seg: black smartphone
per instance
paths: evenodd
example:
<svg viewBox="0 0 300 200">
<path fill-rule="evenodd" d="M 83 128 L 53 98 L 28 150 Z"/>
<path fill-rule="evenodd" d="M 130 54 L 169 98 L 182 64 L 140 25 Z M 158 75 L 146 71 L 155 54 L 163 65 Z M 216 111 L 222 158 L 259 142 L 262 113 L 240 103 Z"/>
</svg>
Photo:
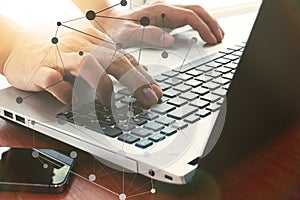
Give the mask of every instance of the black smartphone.
<svg viewBox="0 0 300 200">
<path fill-rule="evenodd" d="M 16 191 L 27 192 L 50 193 L 60 193 L 64 191 L 68 185 L 72 167 L 74 166 L 75 159 L 61 152 L 55 150 L 49 149 L 21 148 L 0 147 L 0 191 Z"/>
</svg>

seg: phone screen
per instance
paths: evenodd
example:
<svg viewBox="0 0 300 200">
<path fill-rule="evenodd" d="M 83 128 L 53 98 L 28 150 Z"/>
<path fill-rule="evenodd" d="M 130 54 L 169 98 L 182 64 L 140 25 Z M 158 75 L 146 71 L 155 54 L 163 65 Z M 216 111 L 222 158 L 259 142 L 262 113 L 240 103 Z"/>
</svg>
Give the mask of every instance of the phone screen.
<svg viewBox="0 0 300 200">
<path fill-rule="evenodd" d="M 74 159 L 60 152 L 54 150 L 48 149 L 18 148 L 0 147 L 0 189 L 7 191 L 25 191 L 36 192 L 55 193 L 59 193 L 64 191 L 69 180 L 70 171 L 74 163 Z"/>
</svg>

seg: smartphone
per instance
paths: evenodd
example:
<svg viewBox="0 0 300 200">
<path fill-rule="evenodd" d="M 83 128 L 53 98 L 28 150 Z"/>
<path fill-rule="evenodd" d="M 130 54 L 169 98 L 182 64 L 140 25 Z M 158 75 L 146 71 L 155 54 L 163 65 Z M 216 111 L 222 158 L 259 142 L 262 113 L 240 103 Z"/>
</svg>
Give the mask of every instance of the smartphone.
<svg viewBox="0 0 300 200">
<path fill-rule="evenodd" d="M 0 191 L 16 191 L 27 192 L 50 193 L 62 193 L 67 187 L 73 165 L 74 165 L 75 159 L 61 152 L 55 150 L 49 149 L 21 148 L 0 147 Z"/>
</svg>

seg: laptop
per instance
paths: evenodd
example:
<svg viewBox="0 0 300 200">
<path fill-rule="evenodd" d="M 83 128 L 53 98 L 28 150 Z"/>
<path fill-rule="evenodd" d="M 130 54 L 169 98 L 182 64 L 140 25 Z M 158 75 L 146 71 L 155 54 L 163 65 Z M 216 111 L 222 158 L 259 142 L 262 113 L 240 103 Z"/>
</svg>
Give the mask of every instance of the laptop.
<svg viewBox="0 0 300 200">
<path fill-rule="evenodd" d="M 210 170 L 218 171 L 220 166 L 225 166 L 242 156 L 299 117 L 300 111 L 300 95 L 297 91 L 300 87 L 300 74 L 298 49 L 300 45 L 298 38 L 300 31 L 300 2 L 295 0 L 284 1 L 276 0 L 264 0 L 248 41 L 231 47 L 222 51 L 196 59 L 185 59 L 184 53 L 180 56 L 182 62 L 172 68 L 168 66 L 166 70 L 153 75 L 164 91 L 164 96 L 160 102 L 149 109 L 142 107 L 131 94 L 130 90 L 121 87 L 115 90 L 115 103 L 110 108 L 100 105 L 95 99 L 95 91 L 89 90 L 87 84 L 79 78 L 74 81 L 74 88 L 80 92 L 80 104 L 69 107 L 62 104 L 46 92 L 34 93 L 21 91 L 12 87 L 1 90 L 0 115 L 4 118 L 10 120 L 46 135 L 93 154 L 99 160 L 109 166 L 127 172 L 139 173 L 152 179 L 173 184 L 186 184 L 191 180 L 197 168 L 203 166 Z M 186 41 L 198 42 L 192 36 L 180 35 L 177 40 L 182 47 Z M 144 51 L 142 55 L 153 54 L 156 49 L 149 48 Z M 150 58 L 151 62 L 156 59 Z"/>
</svg>

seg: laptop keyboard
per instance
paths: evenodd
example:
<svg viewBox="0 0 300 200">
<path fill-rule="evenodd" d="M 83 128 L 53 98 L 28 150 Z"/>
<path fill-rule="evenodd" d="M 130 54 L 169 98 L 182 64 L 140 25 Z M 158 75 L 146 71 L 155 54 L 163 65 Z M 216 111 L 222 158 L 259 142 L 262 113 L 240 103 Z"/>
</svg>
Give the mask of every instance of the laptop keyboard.
<svg viewBox="0 0 300 200">
<path fill-rule="evenodd" d="M 158 103 L 150 108 L 147 108 L 142 105 L 132 96 L 132 92 L 126 88 L 121 89 L 114 94 L 115 98 L 115 105 L 109 108 L 102 105 L 97 101 L 86 104 L 76 109 L 57 114 L 58 121 L 72 123 L 86 128 L 126 143 L 134 145 L 139 148 L 145 149 L 159 142 L 185 128 L 191 124 L 196 123 L 200 120 L 219 110 L 229 87 L 231 80 L 233 77 L 241 55 L 244 49 L 244 43 L 224 50 L 205 58 L 193 62 L 155 76 L 154 78 L 163 90 L 163 96 Z"/>
</svg>

